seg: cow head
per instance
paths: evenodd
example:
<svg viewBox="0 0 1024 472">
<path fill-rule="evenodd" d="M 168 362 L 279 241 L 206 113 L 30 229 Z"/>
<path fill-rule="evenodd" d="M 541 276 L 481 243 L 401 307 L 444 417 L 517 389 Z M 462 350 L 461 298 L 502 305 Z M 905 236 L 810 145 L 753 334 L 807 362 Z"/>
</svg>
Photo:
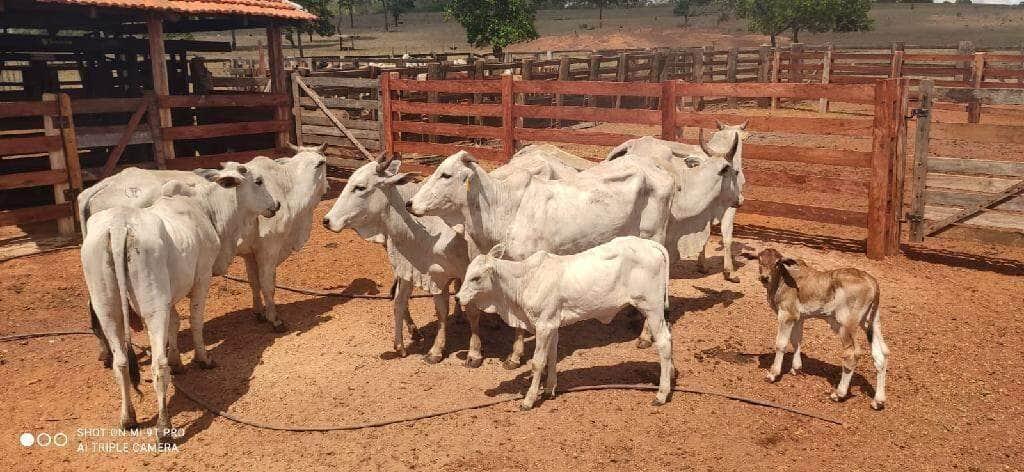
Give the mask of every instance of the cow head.
<svg viewBox="0 0 1024 472">
<path fill-rule="evenodd" d="M 746 259 L 758 261 L 759 279 L 764 286 L 768 287 L 775 286 L 779 283 L 780 279 L 792 287 L 797 287 L 790 270 L 799 265 L 799 261 L 784 256 L 777 250 L 773 248 L 768 248 L 760 251 L 757 255 L 745 252 L 740 255 Z"/>
<path fill-rule="evenodd" d="M 456 209 L 465 206 L 472 179 L 477 169 L 478 164 L 472 155 L 464 151 L 460 151 L 445 159 L 437 168 L 434 173 L 425 180 L 420 188 L 409 201 L 408 208 L 413 215 L 449 215 L 456 212 Z"/>
<path fill-rule="evenodd" d="M 353 173 L 329 212 L 322 221 L 325 228 L 337 233 L 346 228 L 352 228 L 364 238 L 371 237 L 381 232 L 378 224 L 390 206 L 401 205 L 401 201 L 390 201 L 388 191 L 390 187 L 406 183 L 413 174 L 399 172 L 401 161 L 394 160 L 382 167 L 381 161 L 371 162 L 362 166 Z"/>
<path fill-rule="evenodd" d="M 324 153 L 328 144 L 324 143 L 318 146 L 297 146 L 289 144 L 289 148 L 295 153 L 293 157 L 278 160 L 279 163 L 290 164 L 297 166 L 297 175 L 292 176 L 296 179 L 294 184 L 299 187 L 298 191 L 305 195 L 311 195 L 315 201 L 319 201 L 328 190 L 327 175 L 327 159 Z"/>
<path fill-rule="evenodd" d="M 496 262 L 504 250 L 503 245 L 498 244 L 487 254 L 478 255 L 470 264 L 463 279 L 461 287 L 455 298 L 464 307 L 471 304 L 483 311 L 491 313 L 495 312 L 498 303 L 495 297 L 496 286 L 498 285 L 496 269 Z"/>
<path fill-rule="evenodd" d="M 220 170 L 204 169 L 197 170 L 196 173 L 225 189 L 230 189 L 234 191 L 239 209 L 261 215 L 268 218 L 273 217 L 281 205 L 273 197 L 265 186 L 262 177 L 257 175 L 244 165 L 232 162 L 233 163 L 225 163 L 225 168 Z"/>
</svg>

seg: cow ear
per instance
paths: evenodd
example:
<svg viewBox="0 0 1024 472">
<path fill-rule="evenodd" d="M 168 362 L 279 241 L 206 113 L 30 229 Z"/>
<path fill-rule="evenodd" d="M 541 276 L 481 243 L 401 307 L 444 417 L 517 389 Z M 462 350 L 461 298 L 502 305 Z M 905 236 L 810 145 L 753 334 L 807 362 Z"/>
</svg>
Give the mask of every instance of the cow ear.
<svg viewBox="0 0 1024 472">
<path fill-rule="evenodd" d="M 385 170 L 385 175 L 392 176 L 398 174 L 400 168 L 403 161 L 396 159 L 391 161 L 387 168 Z"/>
<path fill-rule="evenodd" d="M 459 151 L 460 160 L 466 164 L 473 163 L 477 162 L 476 158 L 470 153 L 463 150 L 464 151 Z"/>
<path fill-rule="evenodd" d="M 202 168 L 193 170 L 193 173 L 202 177 L 208 181 L 214 181 L 218 174 L 219 176 L 219 171 L 214 169 L 209 169 Z"/>
<path fill-rule="evenodd" d="M 217 175 L 214 182 L 224 188 L 234 188 L 242 184 L 242 180 L 240 176 L 228 174 Z"/>
<path fill-rule="evenodd" d="M 394 174 L 384 178 L 379 181 L 381 184 L 388 185 L 402 185 L 412 180 L 417 174 L 415 173 L 402 173 L 398 174 Z"/>
<path fill-rule="evenodd" d="M 328 145 L 329 144 L 325 142 L 315 147 L 314 150 L 319 154 L 324 155 L 325 152 Z"/>
<path fill-rule="evenodd" d="M 780 275 L 787 285 L 793 287 L 798 288 L 797 282 L 789 270 L 789 264 L 786 264 L 788 260 L 791 264 L 796 262 L 792 259 L 788 258 L 784 258 L 777 261 L 776 267 Z"/>
<path fill-rule="evenodd" d="M 715 121 L 716 125 L 719 130 L 724 130 L 726 127 L 726 125 L 722 122 L 720 120 L 716 119 Z"/>
<path fill-rule="evenodd" d="M 504 255 L 505 251 L 505 244 L 497 244 L 488 252 L 488 256 L 499 259 Z"/>
</svg>

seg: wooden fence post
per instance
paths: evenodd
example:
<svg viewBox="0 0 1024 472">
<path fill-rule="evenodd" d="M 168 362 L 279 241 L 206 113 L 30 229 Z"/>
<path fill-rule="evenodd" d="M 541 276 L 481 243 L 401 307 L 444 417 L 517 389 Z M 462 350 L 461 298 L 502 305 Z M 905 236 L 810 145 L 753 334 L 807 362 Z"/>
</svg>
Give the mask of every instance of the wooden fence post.
<svg viewBox="0 0 1024 472">
<path fill-rule="evenodd" d="M 731 83 L 737 83 L 738 47 L 734 47 L 729 50 L 727 57 L 726 74 L 726 82 Z M 729 96 L 727 99 L 727 106 L 734 109 L 737 105 L 737 99 L 733 96 Z"/>
<path fill-rule="evenodd" d="M 898 78 L 902 77 L 903 73 L 904 51 L 896 51 L 892 53 L 891 67 L 890 74 L 890 78 Z"/>
<path fill-rule="evenodd" d="M 510 161 L 516 150 L 515 135 L 514 96 L 514 78 L 510 75 L 501 75 L 501 81 L 502 123 L 503 130 L 502 139 L 502 152 L 506 162 Z"/>
<path fill-rule="evenodd" d="M 757 80 L 761 83 L 767 83 L 771 82 L 771 68 L 772 61 L 771 46 L 767 44 L 763 44 L 759 47 L 758 54 L 758 75 Z M 770 98 L 759 98 L 758 103 L 760 107 L 766 108 L 770 106 Z"/>
<path fill-rule="evenodd" d="M 427 64 L 427 70 L 426 77 L 428 81 L 444 80 L 444 69 L 441 63 L 434 62 Z M 438 92 L 427 92 L 427 103 L 438 103 L 440 95 Z M 439 115 L 428 115 L 428 122 L 433 123 L 437 123 L 439 119 Z M 429 142 L 438 142 L 438 135 L 429 135 Z"/>
<path fill-rule="evenodd" d="M 834 47 L 832 43 L 827 43 L 822 60 L 822 67 L 821 84 L 829 84 L 831 79 L 831 71 L 833 60 Z M 828 113 L 829 109 L 829 100 L 825 98 L 821 98 L 819 102 L 819 113 Z"/>
<path fill-rule="evenodd" d="M 628 80 L 629 72 L 629 57 L 627 53 L 619 53 L 618 59 L 616 81 L 619 82 L 625 82 Z M 622 102 L 622 95 L 615 96 L 614 108 L 621 108 Z"/>
<path fill-rule="evenodd" d="M 867 220 L 868 224 L 867 251 L 868 258 L 881 259 L 898 251 L 898 206 L 903 203 L 894 197 L 897 187 L 895 167 L 898 163 L 898 141 L 901 124 L 903 120 L 900 111 L 902 101 L 901 90 L 903 81 L 899 79 L 887 79 L 878 81 L 875 87 L 875 99 L 873 129 L 873 144 Z"/>
<path fill-rule="evenodd" d="M 381 74 L 379 79 L 380 89 L 380 100 L 381 114 L 380 118 L 381 132 L 381 144 L 384 154 L 387 158 L 396 157 L 397 155 L 394 151 L 394 136 L 392 132 L 393 128 L 392 93 L 390 82 L 392 78 L 392 72 L 385 72 Z"/>
<path fill-rule="evenodd" d="M 589 55 L 589 60 L 588 81 L 596 81 L 600 80 L 601 57 L 595 54 Z M 594 107 L 598 107 L 598 96 L 592 95 L 587 95 L 585 98 L 587 106 Z"/>
<path fill-rule="evenodd" d="M 291 86 L 292 112 L 294 123 L 294 127 L 295 141 L 298 146 L 302 146 L 304 142 L 302 136 L 302 117 L 301 96 L 297 77 L 299 76 L 299 72 L 293 72 L 291 75 Z"/>
<path fill-rule="evenodd" d="M 68 200 L 71 178 L 70 170 L 68 169 L 66 148 L 62 146 L 61 150 L 55 150 L 48 152 L 50 168 L 54 170 L 64 170 L 68 171 L 68 183 L 53 185 L 53 189 L 54 203 L 59 204 L 66 203 Z M 58 231 L 61 236 L 72 236 L 75 232 L 75 222 L 73 216 L 68 216 L 57 220 Z M 43 123 L 44 133 L 47 136 L 57 136 L 61 135 L 61 130 L 54 122 L 53 116 L 47 115 L 43 115 L 42 119 Z M 42 100 L 48 102 L 57 102 L 57 96 L 51 93 L 43 93 Z M 72 207 L 72 213 L 77 214 L 77 210 Z M 61 113 L 58 111 L 58 119 L 62 119 Z"/>
<path fill-rule="evenodd" d="M 971 61 L 959 61 L 956 66 L 962 71 L 961 78 L 965 86 L 971 86 L 973 77 L 970 71 L 971 69 Z M 971 41 L 960 41 L 958 47 L 958 55 L 967 56 L 972 56 L 975 52 L 975 47 Z"/>
<path fill-rule="evenodd" d="M 567 56 L 560 57 L 557 81 L 570 81 L 570 58 Z M 564 95 L 560 94 L 556 94 L 555 104 L 560 107 L 564 105 Z M 558 120 L 557 122 L 560 127 L 564 124 L 564 120 Z"/>
<path fill-rule="evenodd" d="M 789 82 L 794 83 L 802 83 L 803 79 L 803 43 L 794 43 L 790 45 L 789 78 Z"/>
<path fill-rule="evenodd" d="M 781 48 L 776 48 L 774 52 L 772 61 L 771 78 L 771 83 L 777 83 L 781 81 L 780 73 L 781 61 Z M 774 96 L 770 97 L 770 110 L 776 110 L 779 103 L 779 98 Z"/>
<path fill-rule="evenodd" d="M 676 83 L 672 80 L 667 80 L 662 82 L 661 96 L 660 103 L 662 120 L 661 139 L 671 141 L 677 141 L 677 133 L 676 122 L 677 106 Z"/>
<path fill-rule="evenodd" d="M 984 79 L 984 71 L 986 63 L 985 52 L 978 52 L 974 54 L 973 69 L 973 76 L 972 85 L 976 90 L 980 89 Z M 981 115 L 981 103 L 976 99 L 967 105 L 968 123 L 980 123 Z"/>
<path fill-rule="evenodd" d="M 705 66 L 704 53 L 704 49 L 698 48 L 693 50 L 694 64 L 691 82 L 694 83 L 703 83 L 705 74 L 704 72 Z M 703 108 L 703 97 L 691 97 L 691 101 L 694 111 L 701 111 Z"/>
<path fill-rule="evenodd" d="M 919 105 L 921 112 L 917 116 L 915 143 L 915 159 L 913 171 L 913 196 L 909 218 L 910 224 L 910 240 L 914 242 L 920 242 L 924 240 L 925 221 L 924 223 L 925 194 L 931 115 L 933 82 L 930 78 L 920 81 L 919 88 Z"/>
<path fill-rule="evenodd" d="M 474 61 L 474 79 L 479 80 L 485 80 L 485 65 L 486 63 L 484 59 L 479 58 Z M 473 96 L 473 104 L 481 104 L 483 101 L 483 94 L 479 93 L 475 93 Z M 482 116 L 476 116 L 474 119 L 476 125 L 484 125 L 484 120 Z"/>
</svg>

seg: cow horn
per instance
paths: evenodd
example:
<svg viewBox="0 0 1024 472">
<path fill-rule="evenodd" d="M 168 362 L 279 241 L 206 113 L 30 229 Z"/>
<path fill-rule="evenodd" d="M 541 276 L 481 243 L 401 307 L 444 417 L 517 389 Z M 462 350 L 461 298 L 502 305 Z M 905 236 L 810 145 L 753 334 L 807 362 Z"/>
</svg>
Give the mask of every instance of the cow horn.
<svg viewBox="0 0 1024 472">
<path fill-rule="evenodd" d="M 385 170 L 387 169 L 391 162 L 392 158 L 384 158 L 387 154 L 386 151 L 381 151 L 377 156 L 375 160 L 377 164 L 376 171 L 377 175 L 384 175 Z"/>
<path fill-rule="evenodd" d="M 703 128 L 699 128 L 698 133 L 698 140 L 701 148 L 704 153 L 709 156 L 714 155 L 710 149 L 704 139 Z"/>
</svg>

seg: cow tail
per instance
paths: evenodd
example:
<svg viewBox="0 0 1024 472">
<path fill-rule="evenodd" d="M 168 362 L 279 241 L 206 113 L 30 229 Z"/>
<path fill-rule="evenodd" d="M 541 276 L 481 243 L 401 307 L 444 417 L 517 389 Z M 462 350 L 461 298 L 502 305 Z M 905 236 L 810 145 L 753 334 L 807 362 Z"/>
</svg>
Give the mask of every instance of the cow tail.
<svg viewBox="0 0 1024 472">
<path fill-rule="evenodd" d="M 876 283 L 874 292 L 874 297 L 867 311 L 865 334 L 870 345 L 874 342 L 874 330 L 875 326 L 878 322 L 880 301 L 880 291 Z"/>
<path fill-rule="evenodd" d="M 670 280 L 670 259 L 667 250 L 664 245 L 658 243 L 654 243 L 661 253 L 663 257 L 664 265 L 663 264 L 664 278 L 664 308 L 667 313 L 670 308 L 669 286 Z"/>
<path fill-rule="evenodd" d="M 110 230 L 110 248 L 113 260 L 114 271 L 120 297 L 123 319 L 124 344 L 123 348 L 128 361 L 129 374 L 134 389 L 141 394 L 138 386 L 140 382 L 140 373 L 138 360 L 131 342 L 130 311 L 128 292 L 127 256 L 128 252 L 127 246 L 130 228 L 124 221 L 117 221 Z"/>
</svg>

